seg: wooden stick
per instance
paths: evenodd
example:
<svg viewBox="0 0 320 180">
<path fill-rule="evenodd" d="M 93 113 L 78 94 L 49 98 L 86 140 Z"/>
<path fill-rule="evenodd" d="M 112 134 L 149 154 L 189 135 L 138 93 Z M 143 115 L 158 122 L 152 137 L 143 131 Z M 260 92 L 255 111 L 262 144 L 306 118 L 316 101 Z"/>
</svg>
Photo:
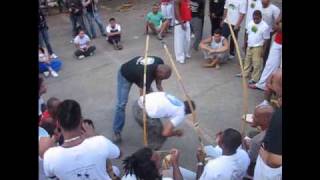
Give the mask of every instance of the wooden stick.
<svg viewBox="0 0 320 180">
<path fill-rule="evenodd" d="M 170 153 L 170 150 L 159 150 L 157 151 L 154 152 L 161 153 Z"/>
<path fill-rule="evenodd" d="M 201 146 L 203 149 L 203 142 L 201 137 L 201 133 L 199 128 L 199 124 L 196 120 L 196 115 L 194 109 L 192 105 L 191 100 L 187 93 L 183 83 L 182 80 L 182 78 L 178 70 L 177 69 L 172 57 L 172 56 L 168 49 L 167 45 L 163 42 L 162 41 L 166 54 L 170 61 L 173 69 L 177 77 L 177 79 L 184 95 L 187 100 L 189 106 L 192 113 L 192 118 L 194 126 L 195 124 L 195 129 L 198 135 L 198 138 Z"/>
<path fill-rule="evenodd" d="M 146 81 L 147 65 L 147 57 L 149 45 L 149 35 L 147 35 L 146 40 L 145 54 L 144 59 L 144 68 L 143 87 L 143 132 L 144 132 L 143 136 L 144 146 L 148 147 L 147 134 L 147 127 L 146 129 L 147 123 L 146 107 L 145 103 L 146 95 Z"/>
<path fill-rule="evenodd" d="M 236 38 L 233 30 L 231 25 L 228 20 L 228 18 L 225 19 L 227 19 L 227 23 L 229 27 L 231 34 L 233 40 L 235 45 L 238 58 L 240 64 L 242 77 L 243 93 L 243 109 L 244 121 L 241 121 L 241 132 L 242 136 L 245 136 L 245 131 L 246 125 L 245 120 L 246 122 L 246 116 L 248 112 L 248 88 L 246 83 L 246 79 L 244 75 L 244 69 L 242 60 L 238 43 L 237 38 Z"/>
</svg>

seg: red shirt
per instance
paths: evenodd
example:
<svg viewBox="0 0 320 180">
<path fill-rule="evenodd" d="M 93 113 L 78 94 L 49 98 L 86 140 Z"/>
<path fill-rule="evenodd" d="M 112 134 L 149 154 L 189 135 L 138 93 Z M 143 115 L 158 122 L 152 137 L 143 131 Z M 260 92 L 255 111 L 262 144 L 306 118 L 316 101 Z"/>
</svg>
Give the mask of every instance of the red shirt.
<svg viewBox="0 0 320 180">
<path fill-rule="evenodd" d="M 279 44 L 282 44 L 282 32 L 277 32 L 275 36 L 275 37 L 274 41 Z"/>
<path fill-rule="evenodd" d="M 180 7 L 180 16 L 182 21 L 190 21 L 192 19 L 191 10 L 189 4 L 189 0 L 181 0 Z"/>
<path fill-rule="evenodd" d="M 47 110 L 44 112 L 43 112 L 41 117 L 40 120 L 39 124 L 41 125 L 44 121 L 45 123 L 45 120 L 51 117 L 51 116 Z"/>
</svg>

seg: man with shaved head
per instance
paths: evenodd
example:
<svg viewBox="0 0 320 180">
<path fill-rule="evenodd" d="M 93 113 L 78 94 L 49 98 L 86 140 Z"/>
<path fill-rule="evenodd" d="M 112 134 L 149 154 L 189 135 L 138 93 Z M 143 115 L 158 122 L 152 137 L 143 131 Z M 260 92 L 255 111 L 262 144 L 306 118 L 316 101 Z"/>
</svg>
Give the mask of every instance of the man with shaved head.
<svg viewBox="0 0 320 180">
<path fill-rule="evenodd" d="M 143 56 L 138 56 L 136 57 L 121 65 L 121 66 L 118 72 L 117 81 L 118 82 L 117 89 L 117 101 L 116 110 L 113 122 L 113 128 L 114 134 L 113 141 L 117 143 L 121 142 L 121 132 L 124 126 L 125 120 L 125 111 L 126 105 L 128 101 L 128 97 L 132 83 L 136 84 L 140 90 L 140 96 L 143 95 L 144 80 L 144 65 L 145 61 Z M 146 93 L 152 92 L 151 85 L 153 81 L 156 81 L 156 86 L 159 91 L 164 91 L 160 81 L 167 79 L 171 76 L 171 68 L 167 65 L 165 65 L 163 61 L 160 57 L 152 56 L 148 56 L 146 62 L 147 62 L 146 83 Z"/>
<path fill-rule="evenodd" d="M 264 137 L 269 126 L 272 115 L 274 111 L 273 107 L 270 105 L 258 105 L 255 109 L 253 116 L 253 123 L 250 125 L 253 127 L 259 127 L 261 130 L 261 132 L 252 138 L 248 144 L 248 153 L 251 161 L 250 165 L 248 169 L 248 173 L 251 177 L 253 174 L 253 169 L 255 165 L 258 154 Z"/>
</svg>

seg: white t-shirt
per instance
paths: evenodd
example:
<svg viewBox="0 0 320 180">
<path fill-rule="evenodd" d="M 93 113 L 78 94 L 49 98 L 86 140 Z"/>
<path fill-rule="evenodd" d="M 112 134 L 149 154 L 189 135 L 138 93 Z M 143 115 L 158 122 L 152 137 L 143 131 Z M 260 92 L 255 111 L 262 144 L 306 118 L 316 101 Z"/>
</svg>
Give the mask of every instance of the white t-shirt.
<svg viewBox="0 0 320 180">
<path fill-rule="evenodd" d="M 248 36 L 248 47 L 254 47 L 263 46 L 264 42 L 265 41 L 263 40 L 270 39 L 270 36 L 269 27 L 262 19 L 261 22 L 259 24 L 255 24 L 253 20 L 251 20 L 247 26 L 246 28 Z"/>
<path fill-rule="evenodd" d="M 276 19 L 279 17 L 280 13 L 280 9 L 276 6 L 272 4 L 270 4 L 267 8 L 263 8 L 262 6 L 262 16 L 264 21 L 268 24 L 269 28 L 269 32 L 272 32 L 273 31 L 272 28 L 274 24 Z"/>
<path fill-rule="evenodd" d="M 74 39 L 74 43 L 76 44 L 79 44 L 80 48 L 86 48 L 87 47 L 87 43 L 90 42 L 90 38 L 85 34 L 83 38 L 79 38 L 81 37 L 79 35 L 75 37 L 77 38 Z"/>
<path fill-rule="evenodd" d="M 258 155 L 256 163 L 254 170 L 254 180 L 282 180 L 282 166 L 281 166 L 277 168 L 272 168 L 265 164 L 263 160 L 262 160 L 260 155 Z"/>
<path fill-rule="evenodd" d="M 238 149 L 236 153 L 234 155 L 228 156 L 223 155 L 215 159 L 211 160 L 208 161 L 200 178 L 200 180 L 239 180 L 243 178 L 246 174 L 247 169 L 250 163 L 250 160 L 248 154 L 242 149 Z"/>
<path fill-rule="evenodd" d="M 111 179 L 106 171 L 106 160 L 118 158 L 120 154 L 120 149 L 109 140 L 103 136 L 95 136 L 90 138 L 86 139 L 79 145 L 73 147 L 65 148 L 60 146 L 51 148 L 46 151 L 44 155 L 44 170 L 47 177 L 51 177 L 55 176 L 59 178 L 59 180 L 77 180 L 88 179 L 107 180 Z"/>
<path fill-rule="evenodd" d="M 260 10 L 262 13 L 262 5 L 261 0 L 248 0 L 247 9 L 246 17 L 246 21 L 245 25 L 249 25 L 248 24 L 253 18 L 253 12 L 256 10 Z"/>
<path fill-rule="evenodd" d="M 146 112 L 149 117 L 154 118 L 169 118 L 174 127 L 177 127 L 184 119 L 185 114 L 185 110 L 184 103 L 180 100 L 174 96 L 171 95 L 164 92 L 153 92 L 146 95 Z M 143 96 L 141 96 L 138 101 L 139 106 L 143 109 Z"/>
<path fill-rule="evenodd" d="M 115 32 L 121 32 L 121 26 L 119 24 L 115 24 L 115 26 L 113 29 L 109 23 L 106 28 L 106 32 L 108 33 Z"/>
<path fill-rule="evenodd" d="M 246 14 L 247 8 L 247 0 L 226 0 L 224 8 L 228 10 L 227 12 L 227 16 L 224 22 L 227 22 L 227 17 L 230 23 L 230 24 L 235 25 L 237 24 L 240 14 Z"/>
</svg>

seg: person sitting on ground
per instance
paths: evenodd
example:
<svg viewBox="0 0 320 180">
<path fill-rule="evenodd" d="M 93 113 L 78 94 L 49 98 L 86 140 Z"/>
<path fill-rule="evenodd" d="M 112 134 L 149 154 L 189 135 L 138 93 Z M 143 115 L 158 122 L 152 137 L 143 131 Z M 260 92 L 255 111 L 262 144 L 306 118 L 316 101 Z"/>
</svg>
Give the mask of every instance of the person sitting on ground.
<svg viewBox="0 0 320 180">
<path fill-rule="evenodd" d="M 197 179 L 204 180 L 209 180 L 234 179 L 241 180 L 245 175 L 250 162 L 248 155 L 243 149 L 239 148 L 242 142 L 241 134 L 237 130 L 230 128 L 225 130 L 218 136 L 217 141 L 219 146 L 222 150 L 222 155 L 208 161 L 204 167 L 204 160 L 203 151 L 199 147 L 197 154 L 198 163 L 197 174 Z"/>
<path fill-rule="evenodd" d="M 276 106 L 277 107 L 279 107 L 279 101 L 283 100 L 282 99 L 282 70 L 283 69 L 279 68 L 272 73 L 267 80 L 266 84 L 266 88 L 264 92 L 264 101 L 260 104 L 269 104 L 269 103 Z M 274 104 L 272 100 L 276 100 Z"/>
<path fill-rule="evenodd" d="M 113 140 L 115 142 L 121 142 L 121 132 L 124 126 L 125 122 L 125 111 L 128 100 L 130 89 L 133 83 L 139 87 L 140 93 L 140 97 L 143 93 L 144 79 L 144 64 L 145 60 L 143 56 L 138 56 L 121 65 L 120 69 L 118 71 L 117 84 L 118 82 L 117 89 L 117 101 L 114 119 L 113 120 L 113 129 L 114 133 Z M 146 93 L 152 92 L 151 86 L 152 82 L 156 81 L 156 86 L 159 91 L 163 91 L 162 80 L 168 79 L 171 75 L 171 70 L 170 66 L 164 64 L 163 60 L 159 57 L 153 56 L 148 56 L 146 62 L 147 60 L 146 85 Z"/>
<path fill-rule="evenodd" d="M 96 48 L 94 45 L 90 45 L 90 40 L 89 36 L 85 34 L 83 30 L 80 30 L 78 35 L 75 37 L 74 42 L 77 49 L 74 54 L 79 60 L 85 58 L 83 57 L 92 56 Z"/>
<path fill-rule="evenodd" d="M 274 111 L 273 107 L 271 105 L 267 104 L 265 105 L 258 105 L 255 109 L 253 116 L 253 122 L 251 125 L 253 128 L 260 127 L 261 131 L 251 139 L 246 140 L 245 143 L 245 148 L 247 149 L 249 156 L 250 160 L 250 164 L 247 172 L 249 176 L 253 176 L 254 169 L 255 163 L 256 165 L 256 160 L 258 156 L 260 147 L 261 147 L 262 141 L 264 138 L 267 130 L 269 126 L 272 115 Z"/>
<path fill-rule="evenodd" d="M 182 101 L 174 96 L 170 94 L 163 92 L 153 92 L 146 95 L 146 101 L 145 99 L 146 107 L 146 112 L 149 117 L 154 118 L 167 118 L 171 120 L 164 122 L 164 127 L 162 132 L 162 136 L 168 137 L 177 136 L 181 136 L 183 135 L 183 131 L 179 129 L 175 130 L 173 129 L 176 127 L 185 119 L 185 116 L 191 113 L 191 110 L 188 101 Z M 143 108 L 143 96 L 139 97 L 138 104 L 142 110 Z M 191 99 L 192 108 L 195 109 L 195 105 L 193 101 Z"/>
<path fill-rule="evenodd" d="M 146 17 L 146 34 L 148 34 L 148 29 L 150 28 L 154 34 L 157 34 L 157 38 L 160 40 L 162 40 L 164 31 L 166 33 L 169 26 L 169 21 L 165 19 L 164 18 L 162 14 L 159 10 L 159 5 L 157 4 L 153 4 L 152 11 L 153 12 L 149 12 Z"/>
<path fill-rule="evenodd" d="M 109 23 L 106 28 L 107 36 L 107 41 L 113 45 L 115 50 L 121 50 L 123 48 L 121 44 L 120 45 L 121 37 L 121 27 L 118 23 L 117 25 L 115 18 L 110 18 L 109 21 Z"/>
<path fill-rule="evenodd" d="M 120 157 L 120 151 L 118 147 L 105 137 L 97 134 L 91 125 L 83 123 L 81 109 L 79 103 L 73 100 L 64 100 L 59 106 L 57 110 L 57 119 L 63 135 L 64 137 L 64 143 L 60 146 L 49 148 L 44 154 L 43 162 L 44 166 L 44 171 L 47 177 L 51 179 L 55 177 L 62 180 L 72 180 L 84 177 L 94 179 L 111 179 L 106 172 L 106 163 L 107 159 L 114 159 Z"/>
<path fill-rule="evenodd" d="M 214 31 L 214 35 L 209 37 L 208 38 L 201 41 L 200 45 L 199 45 L 202 50 L 204 54 L 205 59 L 208 59 L 208 62 L 203 65 L 205 67 L 215 67 L 218 69 L 220 68 L 220 64 L 226 62 L 228 59 L 228 55 L 229 45 L 228 40 L 224 37 L 222 35 L 221 29 L 217 29 Z"/>
<path fill-rule="evenodd" d="M 54 77 L 58 77 L 58 73 L 57 73 L 61 68 L 62 64 L 61 59 L 60 61 L 57 57 L 53 59 L 51 55 L 50 57 L 46 48 L 43 48 L 39 47 L 38 53 L 39 52 L 38 56 L 39 60 L 39 72 L 44 74 L 46 77 L 50 74 L 49 73 Z"/>
<path fill-rule="evenodd" d="M 123 161 L 124 167 L 124 171 L 125 175 L 122 178 L 122 180 L 138 180 L 136 179 L 152 180 L 161 179 L 166 180 L 170 180 L 195 179 L 195 173 L 192 172 L 179 166 L 179 162 L 180 152 L 176 149 L 169 150 L 171 157 L 169 163 L 172 167 L 168 170 L 161 170 L 161 163 L 160 154 L 147 147 L 140 149 L 134 153 L 130 156 L 126 157 Z"/>
<path fill-rule="evenodd" d="M 56 125 L 56 121 L 55 117 L 58 106 L 59 105 L 61 101 L 57 98 L 56 97 L 52 97 L 48 99 L 47 104 L 47 110 L 44 112 L 43 112 L 39 125 L 40 123 L 40 127 L 42 123 L 46 122 Z"/>
</svg>

